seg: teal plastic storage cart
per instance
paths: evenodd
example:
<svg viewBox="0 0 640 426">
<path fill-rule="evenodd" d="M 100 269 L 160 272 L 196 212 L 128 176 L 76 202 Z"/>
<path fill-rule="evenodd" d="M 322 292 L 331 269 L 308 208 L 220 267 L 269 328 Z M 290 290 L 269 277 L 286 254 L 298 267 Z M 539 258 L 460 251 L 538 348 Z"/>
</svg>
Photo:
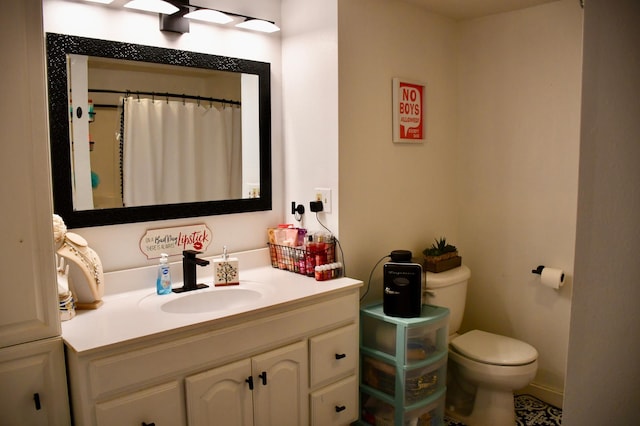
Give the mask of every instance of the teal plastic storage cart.
<svg viewBox="0 0 640 426">
<path fill-rule="evenodd" d="M 438 426 L 443 424 L 446 381 L 448 322 L 449 312 L 447 308 L 423 305 L 420 317 L 410 318 L 392 317 L 384 314 L 382 304 L 361 308 L 360 339 L 360 424 L 399 426 Z"/>
</svg>

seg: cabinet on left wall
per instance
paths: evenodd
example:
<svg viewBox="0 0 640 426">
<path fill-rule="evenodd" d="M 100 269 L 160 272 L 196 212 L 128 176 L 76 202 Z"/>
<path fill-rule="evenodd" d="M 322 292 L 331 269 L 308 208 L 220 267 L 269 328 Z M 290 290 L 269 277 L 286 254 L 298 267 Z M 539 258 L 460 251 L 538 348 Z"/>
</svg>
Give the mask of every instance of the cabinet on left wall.
<svg viewBox="0 0 640 426">
<path fill-rule="evenodd" d="M 0 407 L 2 425 L 69 425 L 70 420 L 62 339 L 60 333 L 54 251 L 52 236 L 52 210 L 46 101 L 45 58 L 42 0 L 25 0 L 3 3 L 3 12 L 0 18 L 0 65 L 1 71 L 0 88 L 4 101 L 0 110 L 0 127 L 2 131 L 2 154 L 0 158 L 0 198 L 3 202 L 0 232 L 4 243 L 0 259 L 0 291 L 4 302 L 0 311 Z"/>
</svg>

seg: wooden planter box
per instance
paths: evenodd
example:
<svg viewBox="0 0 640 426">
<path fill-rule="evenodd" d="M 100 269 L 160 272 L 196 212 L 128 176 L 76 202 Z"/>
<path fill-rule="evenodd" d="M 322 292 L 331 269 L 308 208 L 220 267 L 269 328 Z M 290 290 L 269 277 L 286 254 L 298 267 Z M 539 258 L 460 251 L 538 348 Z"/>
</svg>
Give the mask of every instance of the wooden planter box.
<svg viewBox="0 0 640 426">
<path fill-rule="evenodd" d="M 425 256 L 424 269 L 429 272 L 437 273 L 445 271 L 461 266 L 461 256 L 458 255 L 458 252 L 453 252 L 438 256 Z"/>
</svg>

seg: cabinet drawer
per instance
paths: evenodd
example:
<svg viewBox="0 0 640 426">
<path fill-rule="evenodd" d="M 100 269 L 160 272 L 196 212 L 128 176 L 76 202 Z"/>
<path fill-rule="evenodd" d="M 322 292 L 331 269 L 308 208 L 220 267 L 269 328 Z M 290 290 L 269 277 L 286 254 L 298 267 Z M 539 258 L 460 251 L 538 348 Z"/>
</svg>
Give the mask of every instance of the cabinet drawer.
<svg viewBox="0 0 640 426">
<path fill-rule="evenodd" d="M 358 333 L 355 323 L 347 326 L 322 334 L 309 339 L 310 349 L 310 386 L 313 387 L 326 381 L 353 371 L 357 368 L 358 356 Z"/>
<path fill-rule="evenodd" d="M 338 425 L 348 425 L 357 419 L 358 415 L 358 406 L 357 395 L 358 391 L 356 377 L 354 375 L 318 390 L 310 395 L 311 416 L 311 426 Z"/>
<path fill-rule="evenodd" d="M 183 395 L 178 381 L 173 381 L 168 383 L 152 387 L 105 402 L 96 404 L 96 417 L 98 426 L 111 426 L 115 425 L 124 426 L 138 426 L 146 424 L 186 426 L 184 411 Z"/>
</svg>

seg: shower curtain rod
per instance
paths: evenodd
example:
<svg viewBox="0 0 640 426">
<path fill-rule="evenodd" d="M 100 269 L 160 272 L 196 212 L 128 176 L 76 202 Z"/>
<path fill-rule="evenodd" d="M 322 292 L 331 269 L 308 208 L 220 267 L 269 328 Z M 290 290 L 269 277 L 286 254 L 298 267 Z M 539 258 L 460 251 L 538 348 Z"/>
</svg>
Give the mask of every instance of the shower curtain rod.
<svg viewBox="0 0 640 426">
<path fill-rule="evenodd" d="M 177 94 L 165 92 L 156 92 L 134 91 L 125 91 L 106 89 L 88 89 L 88 92 L 93 93 L 108 93 L 124 95 L 140 95 L 164 98 L 176 98 L 186 100 L 184 99 L 211 102 L 217 102 L 235 105 L 241 105 L 240 101 L 216 98 L 210 97 L 206 97 L 182 94 Z"/>
</svg>

